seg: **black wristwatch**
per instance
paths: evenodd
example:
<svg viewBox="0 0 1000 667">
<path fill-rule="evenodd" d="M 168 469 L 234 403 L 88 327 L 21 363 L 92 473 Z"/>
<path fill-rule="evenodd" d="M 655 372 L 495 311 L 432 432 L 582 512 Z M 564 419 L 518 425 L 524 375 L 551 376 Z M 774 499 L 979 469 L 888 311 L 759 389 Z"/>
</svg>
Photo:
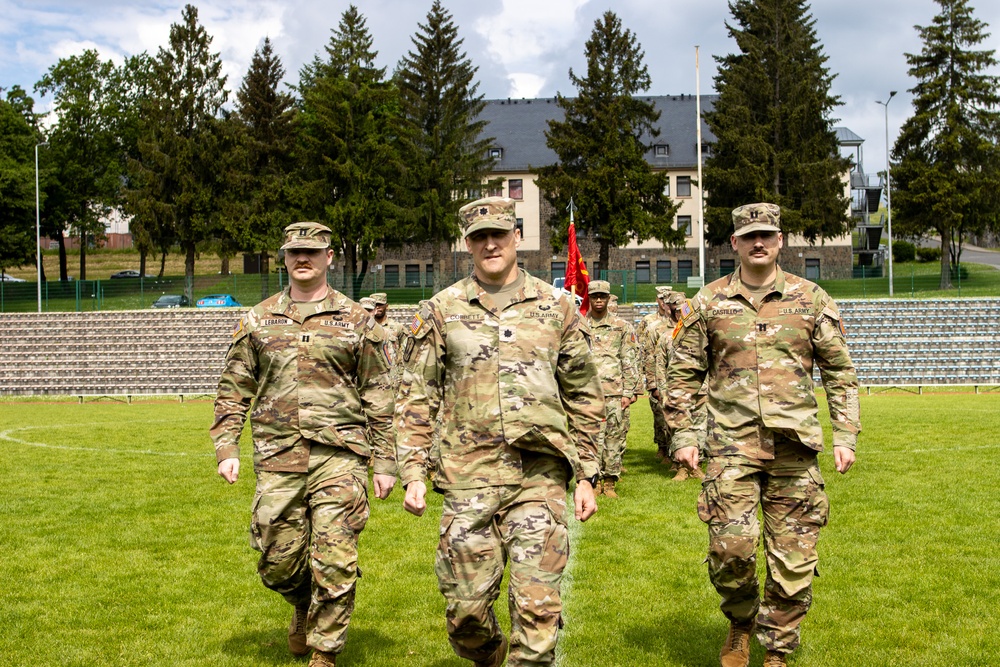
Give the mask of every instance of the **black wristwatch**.
<svg viewBox="0 0 1000 667">
<path fill-rule="evenodd" d="M 596 489 L 599 479 L 599 474 L 596 474 L 588 478 L 583 479 L 591 484 L 592 488 Z"/>
</svg>

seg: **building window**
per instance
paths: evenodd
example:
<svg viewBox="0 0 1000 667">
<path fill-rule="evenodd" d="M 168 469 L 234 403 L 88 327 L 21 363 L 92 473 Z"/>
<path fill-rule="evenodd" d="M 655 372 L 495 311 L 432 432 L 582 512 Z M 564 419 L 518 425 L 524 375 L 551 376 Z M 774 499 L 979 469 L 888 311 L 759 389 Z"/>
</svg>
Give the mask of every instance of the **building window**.
<svg viewBox="0 0 1000 667">
<path fill-rule="evenodd" d="M 524 234 L 524 225 L 523 218 L 516 218 L 515 229 L 520 232 L 523 240 Z"/>
<path fill-rule="evenodd" d="M 670 180 L 669 176 L 665 179 L 664 196 L 670 197 Z"/>
<path fill-rule="evenodd" d="M 434 283 L 434 263 L 428 263 L 425 268 L 425 286 L 432 287 Z"/>
<path fill-rule="evenodd" d="M 599 261 L 594 261 L 590 266 L 590 279 L 597 279 L 606 280 L 607 278 L 602 276 L 601 273 L 602 269 Z"/>
<path fill-rule="evenodd" d="M 508 193 L 509 198 L 517 200 L 523 200 L 523 179 L 510 179 L 508 182 Z"/>
<path fill-rule="evenodd" d="M 691 215 L 677 216 L 677 230 L 683 230 L 686 236 L 689 237 L 693 236 L 692 217 Z"/>
<path fill-rule="evenodd" d="M 654 146 L 654 157 L 669 157 L 669 146 L 665 144 L 658 144 Z"/>
<path fill-rule="evenodd" d="M 386 265 L 384 269 L 385 274 L 384 277 L 384 287 L 399 287 L 399 265 Z"/>
<path fill-rule="evenodd" d="M 499 147 L 489 148 L 489 158 L 496 160 L 501 160 L 503 155 L 503 149 Z"/>
<path fill-rule="evenodd" d="M 672 265 L 670 260 L 657 260 L 656 265 L 656 282 L 660 284 L 669 283 L 672 281 Z"/>
<path fill-rule="evenodd" d="M 650 262 L 647 260 L 641 260 L 635 262 L 636 280 L 637 283 L 651 283 L 650 266 Z"/>
<path fill-rule="evenodd" d="M 564 280 L 566 272 L 566 262 L 551 262 L 550 266 L 551 278 L 553 284 L 555 284 L 557 280 Z"/>
<path fill-rule="evenodd" d="M 487 196 L 492 197 L 500 197 L 504 195 L 502 191 L 503 187 L 502 182 L 498 181 L 497 182 L 488 184 L 487 187 Z"/>
<path fill-rule="evenodd" d="M 820 259 L 816 258 L 807 258 L 805 261 L 805 279 L 812 281 L 816 281 L 820 280 Z"/>
<path fill-rule="evenodd" d="M 420 266 L 417 264 L 407 264 L 405 267 L 405 287 L 420 287 Z"/>
<path fill-rule="evenodd" d="M 676 176 L 677 185 L 676 190 L 677 192 L 676 197 L 691 197 L 691 176 Z"/>
<path fill-rule="evenodd" d="M 735 259 L 720 259 L 720 277 L 732 274 L 735 270 Z"/>
<path fill-rule="evenodd" d="M 678 260 L 678 278 L 680 282 L 686 284 L 687 279 L 693 275 L 693 260 Z"/>
</svg>

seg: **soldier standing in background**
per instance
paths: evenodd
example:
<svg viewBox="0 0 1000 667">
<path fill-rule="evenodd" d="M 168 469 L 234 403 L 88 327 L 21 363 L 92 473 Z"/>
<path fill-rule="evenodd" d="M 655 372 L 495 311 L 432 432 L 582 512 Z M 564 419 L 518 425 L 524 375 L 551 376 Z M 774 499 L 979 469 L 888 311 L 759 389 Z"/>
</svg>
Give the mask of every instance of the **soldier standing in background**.
<svg viewBox="0 0 1000 667">
<path fill-rule="evenodd" d="M 375 306 L 375 302 L 370 296 L 361 298 L 358 303 L 370 314 L 374 314 Z"/>
<path fill-rule="evenodd" d="M 615 487 L 622 471 L 622 461 L 627 435 L 624 413 L 632 402 L 639 383 L 638 352 L 635 336 L 629 323 L 609 313 L 610 284 L 602 279 L 589 282 L 590 308 L 587 315 L 593 340 L 592 353 L 596 361 L 605 399 L 605 417 L 598 442 L 601 479 L 596 492 L 612 498 L 618 497 Z"/>
<path fill-rule="evenodd" d="M 596 441 L 604 411 L 601 386 L 590 350 L 590 329 L 569 297 L 554 295 L 551 286 L 518 269 L 516 251 L 520 241 L 513 200 L 491 196 L 464 206 L 460 212 L 467 247 L 473 258 L 474 274 L 435 295 L 414 319 L 403 357 L 404 370 L 394 418 L 401 479 L 406 488 L 404 508 L 419 517 L 424 512 L 428 458 L 437 418 L 442 425 L 435 489 L 445 493 L 435 570 L 446 604 L 447 632 L 456 654 L 480 667 L 500 667 L 509 645 L 493 612 L 505 567 L 509 561 L 510 667 L 553 663 L 562 614 L 560 586 L 569 551 L 566 494 L 569 481 L 575 478 L 575 516 L 584 522 L 597 510 L 594 493 L 598 473 Z"/>
<path fill-rule="evenodd" d="M 386 331 L 389 335 L 389 339 L 397 346 L 397 349 L 401 349 L 404 328 L 401 324 L 387 316 L 388 306 L 387 294 L 382 292 L 370 294 L 374 307 L 373 314 L 376 320 Z"/>
<path fill-rule="evenodd" d="M 218 387 L 212 435 L 218 462 L 218 474 L 231 484 L 237 481 L 240 469 L 239 440 L 250 407 L 257 483 L 252 512 L 251 545 L 262 553 L 257 568 L 264 585 L 280 594 L 294 607 L 287 641 L 292 654 L 304 655 L 313 649 L 310 667 L 333 667 L 337 653 L 342 652 L 354 604 L 359 536 L 368 519 L 367 463 L 374 458 L 374 493 L 381 499 L 387 498 L 396 480 L 391 427 L 393 399 L 384 331 L 363 308 L 327 285 L 326 274 L 332 260 L 329 228 L 311 221 L 285 227 L 285 260 L 290 286 L 251 309 L 236 326 Z"/>
<path fill-rule="evenodd" d="M 675 320 L 671 316 L 668 301 L 672 292 L 671 286 L 657 286 L 657 312 L 646 315 L 640 323 L 637 332 L 640 351 L 643 379 L 653 417 L 654 441 L 657 447 L 656 458 L 664 463 L 671 463 L 669 456 L 669 443 L 667 427 L 663 414 L 661 397 L 656 385 L 654 367 L 657 343 L 661 334 L 665 332 L 669 335 L 675 324 Z"/>
<path fill-rule="evenodd" d="M 849 355 L 840 314 L 833 300 L 820 286 L 782 271 L 776 262 L 783 242 L 778 205 L 752 203 L 733 210 L 734 231 L 730 242 L 740 258 L 739 270 L 702 288 L 690 305 L 683 306 L 667 373 L 668 409 L 674 432 L 672 455 L 692 468 L 698 466 L 699 450 L 691 418 L 699 389 L 707 379 L 708 467 L 698 505 L 699 517 L 709 526 L 709 578 L 722 597 L 721 608 L 731 626 L 720 656 L 722 667 L 745 667 L 749 661 L 749 640 L 754 631 L 766 650 L 765 667 L 783 667 L 800 640 L 800 625 L 812 602 L 811 582 L 818 562 L 816 545 L 820 528 L 827 523 L 829 506 L 817 458 L 824 446 L 813 382 L 813 366 L 818 364 L 830 411 L 836 470 L 843 474 L 852 467 L 860 425 L 857 377 Z M 758 506 L 763 510 L 767 574 L 762 602 L 756 570 L 756 555 L 760 533 Z"/>
</svg>

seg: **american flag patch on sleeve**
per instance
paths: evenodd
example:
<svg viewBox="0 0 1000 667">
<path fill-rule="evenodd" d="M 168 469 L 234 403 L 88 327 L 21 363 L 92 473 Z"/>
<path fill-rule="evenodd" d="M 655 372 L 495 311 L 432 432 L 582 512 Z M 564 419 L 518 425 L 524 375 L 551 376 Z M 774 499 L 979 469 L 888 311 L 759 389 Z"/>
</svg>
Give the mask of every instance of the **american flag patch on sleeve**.
<svg viewBox="0 0 1000 667">
<path fill-rule="evenodd" d="M 416 313 L 410 325 L 411 334 L 414 335 L 418 332 L 424 323 L 424 320 L 420 313 Z"/>
</svg>

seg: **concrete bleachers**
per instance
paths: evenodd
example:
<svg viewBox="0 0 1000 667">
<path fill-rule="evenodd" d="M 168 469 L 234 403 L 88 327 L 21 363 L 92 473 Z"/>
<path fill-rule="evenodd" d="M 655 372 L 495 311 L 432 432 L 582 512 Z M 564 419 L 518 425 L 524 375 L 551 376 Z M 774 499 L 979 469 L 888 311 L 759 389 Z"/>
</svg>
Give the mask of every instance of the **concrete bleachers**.
<svg viewBox="0 0 1000 667">
<path fill-rule="evenodd" d="M 244 309 L 180 309 L 73 313 L 0 313 L 0 395 L 81 395 L 214 394 L 231 333 Z M 1000 385 L 1000 298 L 990 299 L 922 300 L 840 300 L 852 356 L 863 386 Z M 656 304 L 622 304 L 618 315 L 635 322 L 654 309 Z M 389 315 L 407 325 L 413 316 L 414 306 L 393 306 Z"/>
</svg>

